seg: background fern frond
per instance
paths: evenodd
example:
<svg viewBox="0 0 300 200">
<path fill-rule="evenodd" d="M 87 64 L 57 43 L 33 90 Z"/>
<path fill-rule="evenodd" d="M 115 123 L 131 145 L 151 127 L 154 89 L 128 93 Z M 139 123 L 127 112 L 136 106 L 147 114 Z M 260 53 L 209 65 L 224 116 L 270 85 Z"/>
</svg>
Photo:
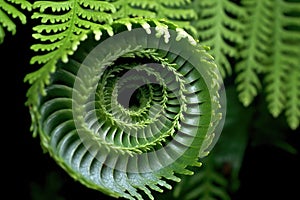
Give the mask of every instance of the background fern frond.
<svg viewBox="0 0 300 200">
<path fill-rule="evenodd" d="M 237 50 L 234 46 L 239 45 L 243 42 L 243 38 L 240 32 L 244 28 L 240 19 L 246 18 L 246 12 L 237 4 L 233 1 L 227 0 L 199 0 L 195 2 L 195 6 L 198 11 L 198 19 L 193 24 L 197 29 L 199 33 L 199 39 L 201 43 L 211 47 L 210 52 L 214 57 L 223 77 L 227 75 L 231 75 L 232 71 L 231 63 L 230 59 L 237 58 Z"/>
<path fill-rule="evenodd" d="M 40 92 L 49 81 L 50 74 L 54 72 L 56 67 L 56 63 L 60 60 L 67 62 L 68 60 L 68 56 L 73 54 L 80 42 L 87 38 L 87 34 L 91 29 L 95 34 L 95 38 L 99 40 L 103 30 L 111 34 L 111 29 L 109 25 L 112 21 L 112 16 L 110 15 L 116 11 L 113 5 L 107 2 L 101 1 L 90 1 L 72 0 L 70 1 L 37 1 L 33 4 L 33 8 L 38 10 L 32 14 L 32 19 L 40 19 L 42 24 L 36 25 L 33 29 L 36 33 L 32 34 L 34 38 L 41 41 L 41 44 L 32 44 L 31 49 L 37 52 L 43 52 L 44 54 L 34 56 L 31 60 L 31 64 L 44 64 L 40 69 L 27 75 L 24 80 L 32 84 L 32 87 L 29 89 L 27 94 L 28 98 L 27 105 L 33 105 L 37 100 L 37 93 Z"/>
<path fill-rule="evenodd" d="M 243 106 L 248 106 L 252 102 L 254 97 L 258 94 L 261 87 L 261 81 L 258 77 L 259 73 L 263 71 L 268 63 L 268 53 L 270 53 L 270 49 L 268 47 L 270 44 L 269 38 L 271 37 L 272 31 L 267 28 L 272 26 L 272 19 L 269 18 L 270 14 L 269 12 L 271 1 L 267 2 L 268 1 L 253 1 L 245 0 L 241 2 L 249 15 L 245 22 L 246 26 L 244 32 L 244 38 L 245 42 L 241 47 L 241 54 L 240 52 L 241 60 L 237 64 L 235 69 L 238 74 L 236 79 L 237 89 L 240 101 L 245 105 Z"/>
<path fill-rule="evenodd" d="M 285 116 L 286 114 L 287 121 L 290 127 L 295 130 L 299 127 L 300 119 L 300 72 L 296 73 L 295 73 L 293 69 L 292 69 L 287 72 L 289 75 L 286 90 L 287 101 L 286 106 L 286 111 Z"/>
<path fill-rule="evenodd" d="M 205 165 L 209 163 L 207 162 L 202 166 L 201 171 L 197 171 L 194 176 L 188 177 L 182 177 L 182 181 L 175 185 L 173 196 L 174 195 L 173 199 L 191 200 L 195 199 L 200 200 L 215 200 L 213 199 L 231 200 L 226 190 L 228 185 L 228 181 L 219 171 L 215 170 L 213 166 Z"/>
<path fill-rule="evenodd" d="M 272 0 L 270 3 L 272 7 L 269 11 L 273 13 L 272 17 L 273 23 L 269 30 L 273 30 L 273 34 L 270 38 L 271 46 L 271 53 L 270 60 L 271 66 L 267 68 L 266 76 L 265 80 L 267 85 L 266 87 L 268 106 L 271 113 L 275 118 L 286 108 L 286 104 L 287 98 L 285 93 L 287 84 L 290 80 L 288 70 L 291 67 L 294 72 L 292 73 L 300 73 L 300 67 L 294 66 L 295 60 L 297 63 L 297 58 L 294 52 L 289 52 L 294 49 L 296 44 L 299 49 L 300 34 L 294 35 L 293 30 L 289 30 L 288 26 L 291 24 L 288 24 L 295 21 L 288 18 L 294 18 L 287 15 L 291 12 L 294 12 L 294 9 L 299 9 L 300 13 L 300 4 L 293 3 L 295 7 L 291 9 L 290 2 L 283 0 L 274 2 Z M 298 56 L 300 55 L 298 52 Z"/>
<path fill-rule="evenodd" d="M 245 26 L 243 33 L 244 43 L 236 49 L 240 49 L 240 57 L 235 65 L 235 70 L 237 73 L 236 82 L 239 98 L 244 106 L 248 106 L 259 93 L 266 92 L 266 99 L 270 113 L 277 118 L 285 109 L 291 111 L 291 96 L 287 97 L 287 85 L 290 88 L 293 81 L 289 77 L 291 73 L 300 74 L 299 54 L 300 28 L 299 20 L 300 6 L 300 1 L 277 0 L 279 1 L 265 0 L 261 1 L 247 0 L 242 0 L 241 5 L 246 10 L 248 17 L 242 21 Z M 297 110 L 293 114 L 294 121 L 291 127 L 294 129 L 300 125 L 296 125 L 299 120 L 295 120 Z M 288 123 L 291 125 L 291 121 Z"/>
<path fill-rule="evenodd" d="M 291 111 L 291 102 L 287 103 L 291 97 L 287 97 L 286 91 L 290 81 L 288 77 L 289 72 L 299 73 L 299 41 L 300 33 L 299 28 L 300 14 L 300 2 L 297 0 L 293 1 L 285 0 L 274 1 L 270 0 L 254 1 L 256 0 L 243 0 L 239 1 L 229 0 L 224 1 L 212 0 L 198 0 L 193 3 L 198 13 L 198 19 L 192 24 L 198 29 L 200 42 L 210 47 L 210 53 L 214 56 L 224 78 L 232 75 L 232 70 L 236 73 L 235 82 L 239 98 L 244 106 L 249 106 L 257 95 L 266 91 L 266 99 L 270 113 L 277 118 L 283 111 L 287 109 Z M 297 123 L 294 121 L 293 130 Z M 293 112 L 294 119 L 297 112 Z"/>
<path fill-rule="evenodd" d="M 167 0 L 169 1 L 159 0 L 155 1 L 151 0 L 119 0 L 113 3 L 117 9 L 117 11 L 113 16 L 117 18 L 138 17 L 159 18 L 164 18 L 174 22 L 181 27 L 194 36 L 197 34 L 196 29 L 190 23 L 190 21 L 194 20 L 198 17 L 194 9 L 190 7 L 192 1 L 188 0 Z"/>
<path fill-rule="evenodd" d="M 0 2 L 0 44 L 3 42 L 5 35 L 4 27 L 7 31 L 12 32 L 13 36 L 16 32 L 16 25 L 14 21 L 9 17 L 9 15 L 13 18 L 18 18 L 22 24 L 26 24 L 27 20 L 25 15 L 20 10 L 17 6 L 20 6 L 21 9 L 31 11 L 32 4 L 25 0 L 3 0 L 1 1 Z"/>
</svg>

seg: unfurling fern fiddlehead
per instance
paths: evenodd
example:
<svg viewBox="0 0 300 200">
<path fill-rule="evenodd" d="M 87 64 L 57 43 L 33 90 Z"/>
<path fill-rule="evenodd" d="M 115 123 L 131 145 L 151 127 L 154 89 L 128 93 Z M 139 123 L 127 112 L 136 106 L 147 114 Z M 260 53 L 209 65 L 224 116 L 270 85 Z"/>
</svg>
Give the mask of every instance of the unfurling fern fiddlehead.
<svg viewBox="0 0 300 200">
<path fill-rule="evenodd" d="M 28 93 L 29 99 L 27 103 L 30 107 L 33 121 L 33 131 L 40 136 L 42 145 L 58 163 L 65 170 L 75 179 L 88 187 L 101 191 L 110 196 L 132 199 L 143 199 L 145 193 L 152 200 L 151 190 L 162 192 L 162 187 L 170 189 L 171 185 L 167 181 L 181 181 L 176 174 L 192 175 L 189 166 L 200 166 L 199 157 L 206 156 L 217 137 L 215 130 L 222 125 L 221 120 L 223 110 L 220 109 L 222 79 L 212 58 L 185 30 L 170 22 L 161 19 L 127 18 L 114 19 L 107 17 L 114 20 L 104 22 L 98 26 L 90 24 L 90 30 L 70 31 L 71 34 L 75 33 L 70 42 L 64 32 L 67 28 L 59 29 L 60 25 L 52 26 L 50 30 L 62 31 L 64 36 L 59 45 L 40 46 L 36 45 L 34 49 L 54 50 L 52 54 L 36 57 L 36 61 L 47 64 L 40 71 L 30 74 L 27 78 L 33 84 Z M 68 10 L 67 5 L 58 3 L 54 10 Z M 82 1 L 82 5 L 89 5 L 91 9 L 96 8 L 90 1 Z M 60 47 L 66 44 L 73 44 L 73 49 L 66 50 Z M 106 4 L 111 12 L 118 12 Z M 55 16 L 51 16 L 54 21 L 59 20 Z M 42 9 L 48 9 L 41 2 Z M 80 27 L 79 22 L 73 29 Z M 44 31 L 46 26 L 38 28 Z M 35 36 L 43 38 L 40 34 Z M 86 13 L 82 17 L 90 15 Z M 46 17 L 38 14 L 36 16 Z"/>
</svg>

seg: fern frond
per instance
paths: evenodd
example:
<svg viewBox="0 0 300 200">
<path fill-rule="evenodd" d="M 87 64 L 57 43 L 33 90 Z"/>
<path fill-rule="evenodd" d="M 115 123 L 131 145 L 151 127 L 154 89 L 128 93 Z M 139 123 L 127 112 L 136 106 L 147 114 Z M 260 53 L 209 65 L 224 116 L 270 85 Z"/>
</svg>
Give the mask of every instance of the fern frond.
<svg viewBox="0 0 300 200">
<path fill-rule="evenodd" d="M 277 59 L 274 59 L 278 61 L 274 63 L 274 66 L 272 66 L 272 70 L 266 75 L 265 79 L 267 96 L 266 99 L 269 102 L 268 107 L 271 113 L 274 117 L 278 117 L 280 113 L 284 110 L 286 102 L 286 96 L 284 91 L 286 91 L 286 85 L 287 83 L 285 79 L 286 74 L 287 74 L 288 68 L 289 67 L 285 66 L 285 63 L 281 63 L 281 61 Z"/>
<path fill-rule="evenodd" d="M 191 200 L 189 199 L 208 200 L 212 200 L 216 199 L 225 200 L 229 200 L 231 199 L 227 191 L 228 180 L 217 170 L 211 165 L 207 166 L 207 162 L 202 166 L 201 171 L 197 171 L 193 176 L 182 177 L 181 182 L 177 183 L 174 189 L 174 199 Z"/>
<path fill-rule="evenodd" d="M 274 3 L 272 0 L 272 6 L 270 11 L 273 11 L 273 25 L 272 23 L 273 36 L 271 37 L 272 45 L 272 56 L 270 56 L 271 62 L 271 66 L 267 70 L 267 74 L 265 79 L 266 83 L 266 87 L 268 106 L 271 113 L 275 118 L 286 108 L 287 104 L 286 86 L 289 81 L 290 73 L 289 75 L 288 70 L 290 66 L 297 75 L 299 72 L 299 62 L 298 67 L 294 65 L 298 60 L 299 53 L 294 52 L 295 48 L 299 47 L 300 41 L 300 31 L 288 29 L 289 23 L 295 23 L 294 19 L 288 15 L 296 10 L 300 13 L 300 2 L 289 3 L 289 1 L 281 0 Z M 294 24 L 299 26 L 299 23 Z M 292 20 L 288 19 L 292 18 Z"/>
<path fill-rule="evenodd" d="M 195 1 L 195 5 L 197 8 L 199 14 L 198 19 L 194 24 L 197 29 L 199 33 L 199 40 L 204 44 L 211 47 L 210 53 L 214 56 L 221 72 L 222 76 L 231 75 L 232 71 L 231 67 L 230 58 L 237 58 L 238 53 L 235 47 L 236 45 L 240 45 L 243 41 L 243 36 L 239 33 L 242 31 L 243 27 L 241 20 L 246 17 L 246 12 L 238 5 L 232 1 L 228 0 L 204 0 L 200 1 Z"/>
<path fill-rule="evenodd" d="M 44 89 L 43 88 L 49 80 L 49 75 L 55 71 L 56 64 L 59 60 L 68 61 L 68 56 L 73 54 L 79 44 L 87 38 L 87 33 L 91 30 L 95 32 L 95 37 L 99 38 L 103 31 L 107 31 L 112 34 L 109 26 L 101 23 L 111 24 L 112 20 L 112 16 L 111 15 L 115 10 L 114 6 L 107 2 L 99 1 L 85 1 L 74 0 L 70 1 L 61 1 L 57 2 L 51 1 L 37 1 L 33 4 L 33 8 L 38 10 L 38 12 L 33 13 L 32 18 L 41 20 L 42 24 L 38 25 L 32 29 L 37 32 L 32 36 L 37 39 L 44 43 L 38 44 L 33 44 L 30 48 L 38 52 L 42 51 L 46 54 L 34 56 L 31 60 L 31 64 L 37 63 L 40 64 L 44 64 L 39 71 L 44 73 L 34 72 L 27 75 L 24 80 L 29 82 L 35 85 L 28 91 L 27 96 L 29 97 L 26 104 L 33 105 L 37 100 L 37 92 Z"/>
<path fill-rule="evenodd" d="M 194 173 L 187 167 L 200 167 L 199 156 L 204 156 L 204 151 L 215 134 L 215 128 L 221 119 L 219 93 L 221 78 L 216 71 L 216 67 L 211 56 L 186 32 L 173 23 L 165 20 L 134 18 L 122 18 L 113 22 L 110 26 L 115 36 L 105 32 L 99 42 L 92 37 L 93 33 L 90 31 L 86 40 L 82 42 L 74 53 L 69 56 L 68 62 L 56 61 L 51 59 L 30 78 L 33 84 L 29 92 L 38 91 L 36 104 L 32 106 L 31 113 L 33 117 L 32 126 L 34 132 L 40 136 L 42 146 L 69 175 L 86 186 L 100 191 L 110 196 L 142 200 L 146 194 L 152 200 L 151 190 L 162 192 L 164 188 L 171 189 L 170 181 L 180 182 L 178 175 L 190 175 Z M 137 81 L 142 84 L 135 88 L 138 93 L 133 106 L 122 103 L 129 89 L 136 86 Z M 45 75 L 50 76 L 45 83 L 40 81 Z M 57 67 L 54 72 L 50 74 L 53 64 Z M 35 47 L 39 49 L 56 47 L 51 45 L 46 47 Z M 56 50 L 50 52 L 55 56 Z M 126 75 L 133 71 L 132 75 Z"/>
<path fill-rule="evenodd" d="M 80 0 L 72 0 L 70 1 L 61 1 L 57 2 L 51 1 L 38 1 L 33 4 L 33 8 L 39 10 L 33 14 L 31 18 L 40 20 L 42 24 L 36 25 L 33 29 L 36 33 L 32 34 L 34 38 L 40 40 L 42 44 L 34 44 L 30 47 L 35 51 L 40 52 L 45 54 L 34 56 L 31 60 L 31 64 L 44 64 L 43 74 L 51 73 L 55 71 L 57 61 L 62 60 L 68 62 L 68 56 L 73 54 L 80 42 L 86 39 L 88 31 L 93 30 L 96 40 L 100 40 L 102 34 L 107 33 L 113 35 L 111 24 L 114 20 L 118 23 L 128 23 L 128 29 L 131 23 L 122 21 L 123 18 L 136 16 L 139 17 L 165 17 L 172 14 L 176 21 L 182 22 L 183 27 L 192 30 L 192 26 L 189 25 L 188 20 L 196 15 L 192 9 L 179 9 L 185 13 L 179 14 L 177 6 L 187 5 L 191 2 L 181 0 L 172 2 L 158 1 L 160 2 L 150 1 L 136 1 L 121 0 L 113 2 L 90 0 L 86 1 Z M 37 73 L 27 74 L 24 80 L 43 87 L 48 80 L 49 76 L 41 76 L 35 77 Z M 26 104 L 30 105 L 35 104 L 37 97 L 36 92 L 30 90 L 27 94 L 28 100 Z M 39 90 L 44 88 L 32 87 Z M 149 11 L 148 8 L 155 9 Z"/>
<path fill-rule="evenodd" d="M 258 93 L 261 88 L 261 81 L 258 76 L 266 67 L 270 61 L 268 61 L 268 55 L 270 52 L 269 46 L 271 45 L 269 39 L 272 34 L 272 18 L 270 18 L 270 14 L 271 6 L 272 1 L 255 1 L 244 0 L 242 3 L 249 15 L 245 22 L 246 26 L 244 32 L 245 41 L 240 48 L 242 49 L 240 55 L 242 60 L 237 64 L 235 69 L 238 74 L 236 79 L 238 95 L 240 100 L 244 106 L 248 106 L 253 100 Z"/>
<path fill-rule="evenodd" d="M 1 28 L 4 27 L 6 27 L 8 31 L 10 31 L 14 34 L 15 34 L 16 28 L 16 27 L 13 21 L 1 10 L 0 14 L 1 18 L 0 17 L 1 23 Z M 3 41 L 4 35 L 3 38 L 0 40 Z"/>
<path fill-rule="evenodd" d="M 32 6 L 28 1 L 24 0 L 3 0 L 1 1 L 0 2 L 0 44 L 2 43 L 5 36 L 5 31 L 4 33 L 3 27 L 5 27 L 9 33 L 10 31 L 13 35 L 16 34 L 16 26 L 14 22 L 9 16 L 10 15 L 14 18 L 18 18 L 22 24 L 26 24 L 27 20 L 26 21 L 26 16 L 15 6 L 18 4 L 20 5 L 21 9 L 31 11 L 31 6 Z"/>
<path fill-rule="evenodd" d="M 135 17 L 161 18 L 164 18 L 174 22 L 179 25 L 187 31 L 194 36 L 196 36 L 197 32 L 195 28 L 190 24 L 190 21 L 195 20 L 197 16 L 196 12 L 188 6 L 190 6 L 191 2 L 190 0 L 167 0 L 169 1 L 159 0 L 155 1 L 151 0 L 117 0 L 114 4 L 117 9 L 116 13 L 114 16 L 118 18 Z"/>
<path fill-rule="evenodd" d="M 300 70 L 291 69 L 288 73 L 290 74 L 289 76 L 289 80 L 288 80 L 286 93 L 287 97 L 286 111 L 285 116 L 286 114 L 287 121 L 290 127 L 295 130 L 299 127 L 300 119 Z M 299 63 L 300 65 L 300 60 Z"/>
<path fill-rule="evenodd" d="M 291 96 L 286 94 L 287 87 L 291 88 L 289 73 L 299 73 L 299 64 L 300 24 L 299 25 L 300 1 L 279 0 L 275 2 L 271 0 L 258 1 L 250 0 L 242 0 L 241 3 L 246 10 L 249 16 L 244 22 L 245 28 L 243 33 L 244 37 L 244 44 L 240 46 L 241 50 L 240 56 L 240 60 L 236 65 L 237 76 L 236 81 L 240 101 L 247 107 L 261 91 L 265 91 L 269 110 L 274 117 L 278 117 L 284 110 L 291 112 L 292 103 L 289 101 L 296 101 Z M 298 115 L 296 110 L 293 114 L 293 125 L 291 126 L 291 117 L 289 124 L 294 130 L 298 121 L 294 118 Z"/>
</svg>

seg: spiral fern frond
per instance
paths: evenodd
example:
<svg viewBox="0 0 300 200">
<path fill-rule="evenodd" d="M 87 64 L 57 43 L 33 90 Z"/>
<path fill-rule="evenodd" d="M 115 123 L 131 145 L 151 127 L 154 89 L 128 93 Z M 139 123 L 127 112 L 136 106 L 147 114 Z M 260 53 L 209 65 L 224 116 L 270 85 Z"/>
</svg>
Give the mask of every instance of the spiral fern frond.
<svg viewBox="0 0 300 200">
<path fill-rule="evenodd" d="M 202 167 L 196 170 L 194 176 L 182 176 L 182 181 L 176 184 L 173 191 L 174 200 L 189 200 L 193 199 L 198 200 L 211 200 L 215 199 L 222 200 L 227 200 L 232 198 L 231 194 L 236 193 L 240 186 L 240 180 L 239 178 L 245 152 L 248 143 L 249 131 L 249 126 L 253 123 L 252 116 L 252 111 L 240 104 L 235 87 L 233 85 L 226 88 L 227 105 L 226 122 L 224 126 L 218 142 L 214 147 L 209 156 L 204 159 Z M 247 115 L 240 116 L 243 112 L 247 112 Z M 233 141 L 239 141 L 237 142 L 231 142 Z"/>
<path fill-rule="evenodd" d="M 190 1 L 185 0 L 171 1 L 161 1 L 157 2 L 151 1 L 127 1 L 121 0 L 112 2 L 108 1 L 102 1 L 90 0 L 86 1 L 80 0 L 72 0 L 70 1 L 38 1 L 33 4 L 33 8 L 37 10 L 32 16 L 33 19 L 40 19 L 41 23 L 33 28 L 36 33 L 33 34 L 33 37 L 41 42 L 40 44 L 34 44 L 30 47 L 35 51 L 42 54 L 34 56 L 31 60 L 31 64 L 38 64 L 42 65 L 39 69 L 31 73 L 27 74 L 24 80 L 32 85 L 27 92 L 28 101 L 25 103 L 34 110 L 36 108 L 31 105 L 36 105 L 37 95 L 39 92 L 45 93 L 44 88 L 49 82 L 50 76 L 56 69 L 56 65 L 59 60 L 66 62 L 68 61 L 68 56 L 72 55 L 77 49 L 78 45 L 87 38 L 87 33 L 92 30 L 96 40 L 100 40 L 103 31 L 113 35 L 111 24 L 115 21 L 117 23 L 126 25 L 128 29 L 131 29 L 131 21 L 144 22 L 141 18 L 154 17 L 167 17 L 173 13 L 177 13 L 179 6 L 187 5 Z M 179 19 L 179 16 L 171 18 L 178 22 L 182 22 L 186 25 L 184 28 L 192 30 L 192 26 L 190 26 L 188 20 L 195 15 L 192 9 L 181 9 L 184 16 Z M 147 11 L 153 7 L 153 11 Z M 134 16 L 138 17 L 133 20 Z M 129 8 L 131 12 L 127 12 Z M 149 16 L 149 12 L 153 13 Z M 133 11 L 138 9 L 138 12 Z"/>
<path fill-rule="evenodd" d="M 3 41 L 5 36 L 5 33 L 4 28 L 5 28 L 14 35 L 15 33 L 16 35 L 16 26 L 14 22 L 9 16 L 10 15 L 14 18 L 18 18 L 22 24 L 26 24 L 27 20 L 25 15 L 17 8 L 18 3 L 19 4 L 21 9 L 31 11 L 32 4 L 25 0 L 3 0 L 1 1 L 0 2 L 0 45 Z"/>
<path fill-rule="evenodd" d="M 186 32 L 173 23 L 164 20 L 133 18 L 123 18 L 110 23 L 111 29 L 102 31 L 102 37 L 97 40 L 91 31 L 87 33 L 87 37 L 67 60 L 58 60 L 54 71 L 45 87 L 45 93 L 39 92 L 32 111 L 34 132 L 40 136 L 42 146 L 66 172 L 76 180 L 89 187 L 114 197 L 123 197 L 129 199 L 143 199 L 147 196 L 153 200 L 152 191 L 162 192 L 164 188 L 171 189 L 170 181 L 180 182 L 179 174 L 186 175 L 194 174 L 188 167 L 200 167 L 199 157 L 208 155 L 210 145 L 216 133 L 215 128 L 219 123 L 222 116 L 220 109 L 220 77 L 212 57 Z M 133 95 L 127 98 L 128 93 Z M 110 32 L 114 33 L 113 37 Z"/>
<path fill-rule="evenodd" d="M 237 58 L 238 54 L 237 49 L 234 47 L 243 43 L 243 37 L 240 33 L 244 27 L 241 20 L 247 16 L 245 10 L 240 6 L 234 2 L 229 0 L 200 0 L 195 2 L 199 15 L 197 21 L 195 21 L 194 25 L 199 32 L 199 40 L 204 44 L 211 47 L 210 53 L 215 57 L 218 66 L 223 77 L 227 75 L 231 75 L 232 71 L 231 67 L 230 58 Z"/>
</svg>

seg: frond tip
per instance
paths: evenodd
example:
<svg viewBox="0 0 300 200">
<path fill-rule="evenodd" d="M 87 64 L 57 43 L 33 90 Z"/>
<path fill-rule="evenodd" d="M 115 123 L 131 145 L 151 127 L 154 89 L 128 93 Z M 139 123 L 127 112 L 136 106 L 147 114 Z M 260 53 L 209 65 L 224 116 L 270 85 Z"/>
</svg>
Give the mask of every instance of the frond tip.
<svg viewBox="0 0 300 200">
<path fill-rule="evenodd" d="M 287 87 L 287 103 L 286 108 L 287 106 L 286 113 L 287 121 L 290 126 L 293 130 L 295 130 L 299 127 L 300 123 L 300 70 L 296 71 L 298 72 L 294 72 L 290 73 L 289 80 Z"/>
<path fill-rule="evenodd" d="M 162 192 L 164 188 L 168 189 L 172 188 L 168 181 L 180 181 L 178 174 L 190 175 L 194 173 L 188 167 L 200 167 L 199 156 L 206 156 L 216 132 L 215 128 L 221 120 L 220 99 L 220 88 L 222 81 L 212 58 L 190 35 L 173 23 L 164 20 L 133 18 L 124 18 L 111 24 L 113 36 L 103 30 L 99 41 L 95 39 L 90 31 L 86 40 L 80 43 L 74 54 L 70 55 L 67 62 L 58 61 L 55 70 L 51 75 L 43 93 L 39 92 L 32 113 L 34 117 L 33 125 L 42 140 L 42 145 L 58 163 L 64 169 L 75 179 L 90 188 L 95 189 L 114 197 L 123 197 L 129 199 L 143 199 L 145 194 L 152 200 L 151 190 Z"/>
</svg>

